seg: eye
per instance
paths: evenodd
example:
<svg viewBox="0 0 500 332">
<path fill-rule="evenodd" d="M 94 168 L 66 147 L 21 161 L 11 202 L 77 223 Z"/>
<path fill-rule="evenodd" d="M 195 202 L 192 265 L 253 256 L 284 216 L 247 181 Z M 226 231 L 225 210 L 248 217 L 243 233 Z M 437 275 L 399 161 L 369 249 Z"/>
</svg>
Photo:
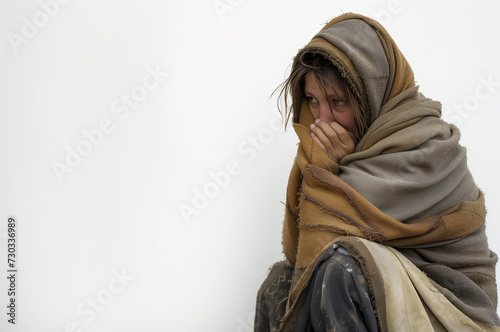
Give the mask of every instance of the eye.
<svg viewBox="0 0 500 332">
<path fill-rule="evenodd" d="M 346 102 L 345 102 L 341 100 L 336 99 L 332 99 L 331 101 L 333 105 L 337 106 L 341 106 L 346 105 Z"/>
<path fill-rule="evenodd" d="M 306 97 L 310 106 L 317 107 L 319 104 L 318 100 L 316 98 L 312 97 Z"/>
</svg>

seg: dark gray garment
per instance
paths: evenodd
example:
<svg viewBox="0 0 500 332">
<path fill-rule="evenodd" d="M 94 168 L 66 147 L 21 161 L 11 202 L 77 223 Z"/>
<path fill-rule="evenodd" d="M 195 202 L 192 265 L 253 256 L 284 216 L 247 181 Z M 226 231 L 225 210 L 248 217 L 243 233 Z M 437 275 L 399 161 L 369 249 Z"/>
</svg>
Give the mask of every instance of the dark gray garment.
<svg viewBox="0 0 500 332">
<path fill-rule="evenodd" d="M 256 306 L 256 312 L 254 324 L 254 332 L 274 332 L 279 331 L 280 322 L 285 312 L 287 301 L 286 302 L 290 288 L 293 270 L 293 268 L 285 261 L 281 261 L 276 263 L 272 266 L 268 275 L 258 291 Z"/>
<path fill-rule="evenodd" d="M 374 332 L 378 331 L 375 313 L 371 302 L 368 288 L 362 271 L 357 261 L 342 248 L 332 247 L 319 258 L 312 276 L 306 299 L 301 308 L 294 326 L 293 332 L 308 332 L 312 331 L 321 332 L 339 331 Z M 257 302 L 257 307 L 254 331 L 258 332 L 279 330 L 280 321 L 284 314 L 291 276 L 291 268 L 284 261 L 274 265 L 259 291 Z"/>
</svg>

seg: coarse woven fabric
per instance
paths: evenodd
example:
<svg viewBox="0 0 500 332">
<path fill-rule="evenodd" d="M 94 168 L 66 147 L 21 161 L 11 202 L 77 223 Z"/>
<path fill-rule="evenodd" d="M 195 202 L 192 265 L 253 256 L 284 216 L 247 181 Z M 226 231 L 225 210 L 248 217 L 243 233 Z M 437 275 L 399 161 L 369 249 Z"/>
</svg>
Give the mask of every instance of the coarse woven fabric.
<svg viewBox="0 0 500 332">
<path fill-rule="evenodd" d="M 334 323 L 336 318 L 341 321 L 336 323 L 336 327 L 343 326 L 342 320 L 348 320 L 352 316 L 351 312 L 356 309 L 351 308 L 346 314 L 334 317 L 338 311 L 342 312 L 344 308 L 333 311 L 335 307 L 334 301 L 321 303 L 322 308 L 318 310 L 318 304 L 313 302 L 311 295 L 317 292 L 323 292 L 329 287 L 342 289 L 337 280 L 328 280 L 326 284 L 317 285 L 318 280 L 317 271 L 321 271 L 325 261 L 331 260 L 336 254 L 335 246 L 340 246 L 346 250 L 353 259 L 357 260 L 365 276 L 378 276 L 365 279 L 371 292 L 372 300 L 377 309 L 378 324 L 364 324 L 373 322 L 373 313 L 364 310 L 363 302 L 358 297 L 365 291 L 357 289 L 359 281 L 351 284 L 349 292 L 361 311 L 354 315 L 356 320 L 341 328 L 340 331 L 456 331 L 466 332 L 499 331 L 499 327 L 473 320 L 456 307 L 439 291 L 428 277 L 402 254 L 396 249 L 360 238 L 350 236 L 340 238 L 331 246 L 327 247 L 318 260 L 314 275 L 311 276 L 311 285 L 307 294 L 303 293 L 299 300 L 302 304 L 302 309 L 284 321 L 281 327 L 282 331 L 304 332 L 311 331 L 336 331 L 336 329 L 321 327 L 310 329 L 312 318 Z M 320 310 L 331 313 L 326 317 L 317 317 Z M 325 294 L 326 299 L 336 299 L 336 294 Z M 324 283 L 323 278 L 335 278 L 335 276 L 319 276 Z"/>
<path fill-rule="evenodd" d="M 441 120 L 441 105 L 418 92 L 410 67 L 390 36 L 380 24 L 362 15 L 345 14 L 332 20 L 295 56 L 294 67 L 305 52 L 320 54 L 331 60 L 348 82 L 362 108 L 369 112 L 371 125 L 356 147 L 355 152 L 341 160 L 340 165 L 332 161 L 311 138 L 309 126 L 314 120 L 305 102 L 299 113 L 294 115 L 294 128 L 300 140 L 295 161 L 289 177 L 283 234 L 283 250 L 286 258 L 295 268 L 285 316 L 285 320 L 295 308 L 299 295 L 303 293 L 320 253 L 335 240 L 344 235 L 352 235 L 395 247 L 406 249 L 400 251 L 423 271 L 431 271 L 429 275 L 436 286 L 449 300 L 466 315 L 477 321 L 499 326 L 499 320 L 496 314 L 497 294 L 495 275 L 496 255 L 489 250 L 484 228 L 486 212 L 482 193 L 478 190 L 467 167 L 465 149 L 459 145 L 459 129 Z M 476 250 L 468 250 L 464 244 L 472 245 Z"/>
</svg>

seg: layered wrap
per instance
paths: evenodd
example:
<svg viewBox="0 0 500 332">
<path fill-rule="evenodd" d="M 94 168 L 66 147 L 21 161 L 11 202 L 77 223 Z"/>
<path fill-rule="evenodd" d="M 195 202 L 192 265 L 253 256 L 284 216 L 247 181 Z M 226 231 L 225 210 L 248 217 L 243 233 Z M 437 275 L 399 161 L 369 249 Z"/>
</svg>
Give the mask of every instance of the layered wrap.
<svg viewBox="0 0 500 332">
<path fill-rule="evenodd" d="M 406 268 L 420 271 L 419 277 L 424 284 L 432 286 L 458 313 L 482 326 L 496 327 L 500 325 L 496 312 L 497 292 L 495 277 L 496 254 L 489 250 L 485 230 L 486 209 L 484 195 L 477 187 L 467 166 L 466 149 L 459 144 L 460 134 L 458 127 L 441 120 L 441 104 L 419 94 L 410 66 L 386 30 L 374 20 L 357 14 L 344 14 L 331 21 L 296 55 L 293 66 L 297 65 L 304 53 L 320 54 L 331 61 L 338 69 L 350 87 L 361 108 L 369 114 L 369 128 L 357 144 L 354 152 L 337 163 L 331 160 L 312 139 L 309 127 L 314 121 L 307 103 L 303 103 L 293 119 L 293 127 L 300 140 L 295 160 L 289 177 L 283 234 L 283 251 L 287 260 L 294 268 L 293 276 L 282 327 L 291 326 L 299 310 L 320 256 L 339 240 L 361 264 L 369 285 L 383 285 L 390 276 L 377 269 L 377 249 L 371 243 L 387 247 L 398 260 L 405 259 Z M 382 330 L 387 329 L 385 292 L 381 291 L 374 292 L 374 302 Z"/>
</svg>

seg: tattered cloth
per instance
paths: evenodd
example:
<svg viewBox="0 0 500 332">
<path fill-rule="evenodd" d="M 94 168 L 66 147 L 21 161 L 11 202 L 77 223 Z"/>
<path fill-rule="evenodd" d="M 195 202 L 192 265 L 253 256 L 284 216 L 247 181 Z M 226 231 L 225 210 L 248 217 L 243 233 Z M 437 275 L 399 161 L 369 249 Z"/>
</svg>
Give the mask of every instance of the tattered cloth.
<svg viewBox="0 0 500 332">
<path fill-rule="evenodd" d="M 320 32 L 295 58 L 294 66 L 304 52 L 321 54 L 331 60 L 349 83 L 362 108 L 370 112 L 370 127 L 356 147 L 356 151 L 341 160 L 340 165 L 333 162 L 311 138 L 309 125 L 314 121 L 306 103 L 302 105 L 300 113 L 295 115 L 293 126 L 300 140 L 296 158 L 289 177 L 283 236 L 283 250 L 288 262 L 295 267 L 282 326 L 285 331 L 292 325 L 301 304 L 300 298 L 305 295 L 317 258 L 336 241 L 347 236 L 357 237 L 393 247 L 426 275 L 432 285 L 448 300 L 450 304 L 479 325 L 489 326 L 493 329 L 500 324 L 496 311 L 497 293 L 495 274 L 496 255 L 489 250 L 485 230 L 486 213 L 483 194 L 477 188 L 467 166 L 465 149 L 459 145 L 459 129 L 441 120 L 441 105 L 419 93 L 410 67 L 390 36 L 377 22 L 360 15 L 345 14 L 329 22 Z M 374 255 L 358 255 L 361 251 L 352 246 L 355 257 L 367 267 Z M 378 305 L 384 299 L 374 298 L 381 328 L 385 326 L 382 310 Z M 365 275 L 371 285 L 378 283 L 376 275 Z M 375 297 L 384 295 L 376 292 Z"/>
<path fill-rule="evenodd" d="M 337 299 L 336 294 L 331 294 L 328 299 L 322 298 L 320 303 L 311 303 L 313 296 L 318 301 L 318 294 L 324 294 L 325 290 L 332 291 L 333 285 L 325 285 L 325 267 L 315 268 L 310 292 L 299 297 L 298 302 L 302 304 L 303 310 L 292 318 L 285 320 L 281 330 L 297 332 L 309 331 L 311 321 L 316 322 L 311 324 L 320 331 L 331 331 L 319 322 L 326 321 L 330 323 L 335 322 L 335 327 L 342 331 L 426 331 L 454 331 L 467 332 L 500 331 L 500 328 L 471 319 L 451 303 L 447 297 L 437 289 L 434 283 L 418 268 L 396 249 L 367 240 L 351 236 L 340 238 L 321 255 L 316 265 L 323 266 L 325 260 L 331 259 L 340 246 L 351 253 L 352 258 L 358 260 L 364 274 L 366 283 L 370 290 L 373 305 L 376 309 L 377 323 L 374 327 L 370 313 L 366 312 L 361 294 L 356 293 L 362 291 L 358 280 L 355 285 L 348 285 L 353 288 L 355 296 L 351 300 L 360 306 L 361 314 L 351 313 L 348 309 L 342 313 L 348 316 L 329 317 L 336 305 Z M 368 320 L 364 322 L 358 320 L 364 318 L 364 314 L 368 314 Z M 340 303 L 349 304 L 342 302 L 344 295 L 340 294 Z M 347 268 L 346 274 L 353 273 Z M 342 291 L 343 286 L 335 290 Z M 333 280 L 329 278 L 329 282 L 338 282 Z M 327 316 L 320 319 L 321 314 Z"/>
</svg>

